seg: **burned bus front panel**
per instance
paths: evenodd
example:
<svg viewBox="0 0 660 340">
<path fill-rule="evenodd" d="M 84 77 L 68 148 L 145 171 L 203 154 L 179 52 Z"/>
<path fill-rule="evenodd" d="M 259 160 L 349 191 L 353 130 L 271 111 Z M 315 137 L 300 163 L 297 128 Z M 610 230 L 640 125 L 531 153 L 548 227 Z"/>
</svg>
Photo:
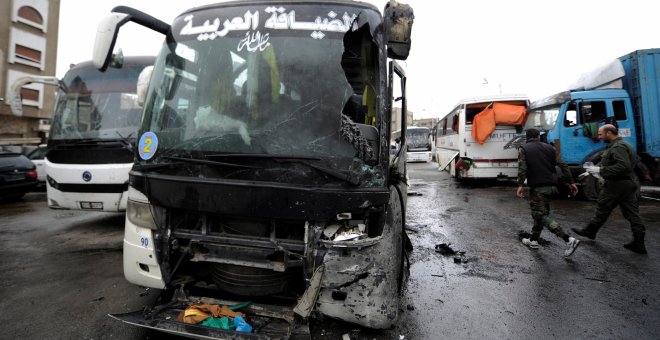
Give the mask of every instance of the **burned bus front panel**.
<svg viewBox="0 0 660 340">
<path fill-rule="evenodd" d="M 389 201 L 382 216 L 384 224 L 382 233 L 376 237 L 344 243 L 340 242 L 323 242 L 327 251 L 323 262 L 325 270 L 317 303 L 317 310 L 325 315 L 368 327 L 381 329 L 388 328 L 396 322 L 399 308 L 398 296 L 402 277 L 403 255 L 403 210 L 400 192 L 391 186 Z"/>
</svg>

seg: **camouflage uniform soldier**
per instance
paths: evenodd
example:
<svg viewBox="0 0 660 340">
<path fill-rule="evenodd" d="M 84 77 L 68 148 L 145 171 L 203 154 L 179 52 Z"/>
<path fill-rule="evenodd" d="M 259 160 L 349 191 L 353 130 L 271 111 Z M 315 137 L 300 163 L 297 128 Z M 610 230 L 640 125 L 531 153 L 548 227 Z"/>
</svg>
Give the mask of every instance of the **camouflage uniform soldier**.
<svg viewBox="0 0 660 340">
<path fill-rule="evenodd" d="M 534 128 L 526 131 L 527 142 L 519 149 L 518 172 L 518 184 L 517 195 L 524 198 L 524 183 L 526 178 L 530 189 L 530 207 L 534 223 L 531 238 L 522 238 L 522 243 L 533 249 L 539 249 L 538 240 L 544 226 L 567 243 L 567 248 L 564 253 L 565 257 L 571 256 L 581 241 L 567 235 L 555 220 L 550 217 L 550 208 L 549 203 L 550 199 L 558 195 L 557 184 L 558 184 L 555 166 L 558 165 L 561 169 L 564 179 L 568 182 L 572 195 L 576 194 L 578 189 L 574 182 L 568 167 L 554 147 L 548 144 L 539 141 L 540 132 Z"/>
<path fill-rule="evenodd" d="M 594 239 L 598 231 L 606 221 L 613 209 L 618 205 L 624 217 L 629 221 L 633 235 L 633 240 L 624 245 L 625 248 L 637 253 L 643 254 L 647 253 L 644 243 L 645 227 L 639 213 L 638 199 L 639 195 L 639 186 L 634 171 L 638 158 L 630 145 L 618 136 L 618 130 L 614 125 L 606 124 L 598 129 L 598 136 L 608 144 L 599 165 L 586 170 L 593 174 L 599 173 L 605 180 L 604 186 L 599 195 L 595 214 L 587 226 L 583 229 L 572 229 L 579 235 Z"/>
</svg>

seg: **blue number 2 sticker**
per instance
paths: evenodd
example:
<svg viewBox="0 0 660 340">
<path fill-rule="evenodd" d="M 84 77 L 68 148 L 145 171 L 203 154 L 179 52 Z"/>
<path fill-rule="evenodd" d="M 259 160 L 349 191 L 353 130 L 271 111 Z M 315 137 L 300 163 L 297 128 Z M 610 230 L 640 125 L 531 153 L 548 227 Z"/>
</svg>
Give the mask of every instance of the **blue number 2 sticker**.
<svg viewBox="0 0 660 340">
<path fill-rule="evenodd" d="M 140 240 L 141 245 L 146 248 L 147 248 L 149 243 L 149 239 L 146 237 L 142 237 Z"/>
<path fill-rule="evenodd" d="M 157 149 L 158 145 L 158 139 L 156 135 L 152 132 L 145 132 L 141 137 L 139 141 L 138 148 L 139 153 L 140 157 L 144 160 L 148 160 L 153 157 Z"/>
</svg>

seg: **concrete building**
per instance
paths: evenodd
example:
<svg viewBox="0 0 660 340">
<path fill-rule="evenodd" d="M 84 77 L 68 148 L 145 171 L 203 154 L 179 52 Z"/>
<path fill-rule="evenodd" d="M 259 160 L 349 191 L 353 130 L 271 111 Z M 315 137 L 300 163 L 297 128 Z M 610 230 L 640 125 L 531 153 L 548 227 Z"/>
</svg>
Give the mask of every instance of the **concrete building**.
<svg viewBox="0 0 660 340">
<path fill-rule="evenodd" d="M 392 112 L 391 131 L 394 131 L 401 130 L 401 118 L 400 120 L 401 112 L 401 108 L 399 107 L 392 107 Z M 407 112 L 406 117 L 407 125 L 411 127 L 413 120 L 413 113 L 412 111 L 408 109 Z"/>
<path fill-rule="evenodd" d="M 21 90 L 23 109 L 23 116 L 13 116 L 8 100 L 10 87 L 15 80 L 26 75 L 55 76 L 56 70 L 60 0 L 1 0 L 0 5 L 0 145 L 33 145 L 45 142 L 49 128 L 51 114 L 55 104 L 56 87 L 40 84 L 27 84 Z"/>
</svg>

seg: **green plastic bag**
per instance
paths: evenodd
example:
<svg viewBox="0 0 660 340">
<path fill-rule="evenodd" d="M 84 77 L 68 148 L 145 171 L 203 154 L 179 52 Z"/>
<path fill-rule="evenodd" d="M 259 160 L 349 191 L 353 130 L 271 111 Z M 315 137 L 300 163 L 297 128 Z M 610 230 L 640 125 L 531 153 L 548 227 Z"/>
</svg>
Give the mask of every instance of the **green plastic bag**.
<svg viewBox="0 0 660 340">
<path fill-rule="evenodd" d="M 235 327 L 231 321 L 226 317 L 219 318 L 209 317 L 202 322 L 201 325 L 216 328 L 227 330 L 233 330 L 236 328 Z"/>
</svg>

